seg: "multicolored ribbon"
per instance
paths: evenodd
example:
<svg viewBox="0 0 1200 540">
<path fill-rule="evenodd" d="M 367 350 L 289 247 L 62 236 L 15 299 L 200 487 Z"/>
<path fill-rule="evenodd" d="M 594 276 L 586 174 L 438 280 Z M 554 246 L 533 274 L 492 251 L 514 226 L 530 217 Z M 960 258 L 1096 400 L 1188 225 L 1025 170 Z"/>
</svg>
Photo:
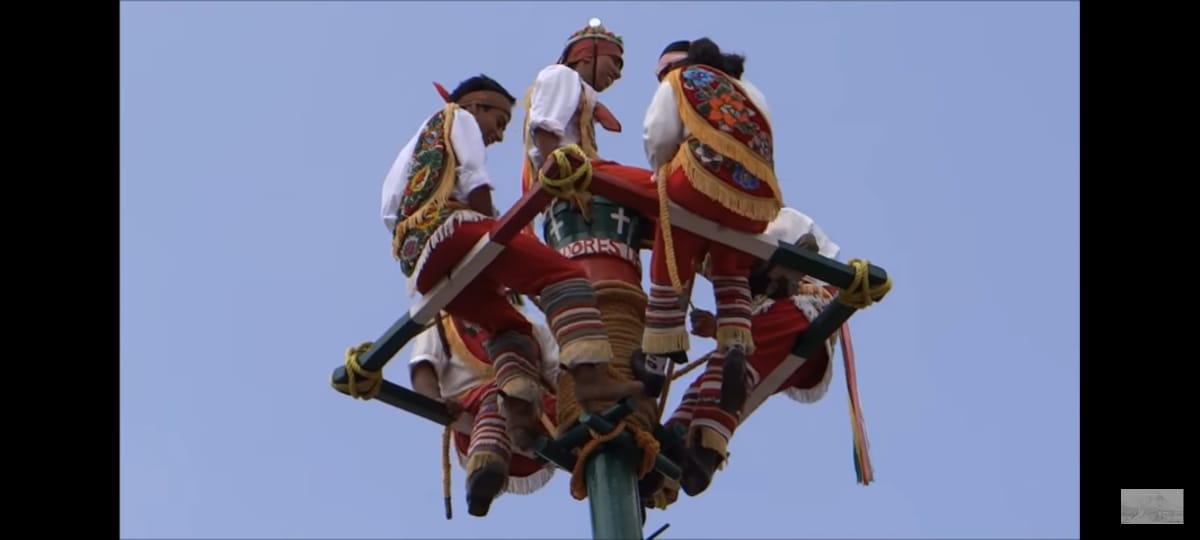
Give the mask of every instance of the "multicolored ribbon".
<svg viewBox="0 0 1200 540">
<path fill-rule="evenodd" d="M 869 456 L 869 447 L 861 405 L 857 390 L 856 374 L 854 366 L 854 355 L 848 322 L 840 328 L 842 348 L 849 398 L 849 402 L 853 441 L 853 457 L 857 482 L 862 485 L 868 485 L 874 480 L 873 471 Z"/>
</svg>

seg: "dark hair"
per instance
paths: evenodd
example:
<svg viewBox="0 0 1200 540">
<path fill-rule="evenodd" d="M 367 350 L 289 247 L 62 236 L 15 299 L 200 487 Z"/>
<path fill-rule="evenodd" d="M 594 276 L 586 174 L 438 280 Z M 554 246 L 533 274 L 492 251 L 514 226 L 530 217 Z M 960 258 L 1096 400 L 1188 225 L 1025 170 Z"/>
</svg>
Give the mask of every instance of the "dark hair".
<svg viewBox="0 0 1200 540">
<path fill-rule="evenodd" d="M 692 42 L 687 50 L 688 54 L 688 63 L 695 65 L 704 65 L 715 68 L 724 72 L 736 79 L 740 79 L 745 69 L 745 56 L 734 54 L 722 53 L 717 44 L 708 38 L 702 38 Z"/>
<path fill-rule="evenodd" d="M 691 45 L 691 42 L 687 40 L 681 40 L 673 42 L 666 46 L 660 54 L 660 57 L 671 52 L 688 52 Z"/>
<path fill-rule="evenodd" d="M 490 91 L 498 93 L 505 97 L 511 104 L 515 104 L 516 98 L 512 95 L 499 83 L 493 79 L 481 73 L 480 75 L 464 80 L 451 92 L 450 101 L 457 102 L 470 93 L 480 91 Z"/>
</svg>

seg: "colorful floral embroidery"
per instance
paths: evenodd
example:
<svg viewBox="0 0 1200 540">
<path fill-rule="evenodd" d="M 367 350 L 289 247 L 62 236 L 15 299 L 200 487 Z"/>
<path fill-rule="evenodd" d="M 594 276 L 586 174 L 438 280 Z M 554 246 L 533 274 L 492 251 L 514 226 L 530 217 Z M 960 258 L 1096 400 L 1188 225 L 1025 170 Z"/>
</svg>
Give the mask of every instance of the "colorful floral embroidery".
<svg viewBox="0 0 1200 540">
<path fill-rule="evenodd" d="M 693 109 L 714 128 L 729 135 L 768 163 L 773 163 L 773 139 L 768 122 L 757 108 L 728 77 L 704 66 L 694 65 L 681 70 L 679 77 L 683 94 Z M 743 165 L 727 156 L 723 156 L 693 136 L 687 144 L 697 161 L 716 176 L 732 186 L 754 195 L 762 197 L 774 196 L 771 187 L 745 169 Z"/>
<path fill-rule="evenodd" d="M 424 211 L 423 207 L 436 192 L 444 176 L 448 141 L 445 131 L 445 111 L 440 111 L 431 117 L 424 127 L 410 161 L 410 173 L 398 213 L 398 221 L 403 221 L 419 212 Z M 442 207 L 431 213 L 409 228 L 404 237 L 398 255 L 405 276 L 412 276 L 421 252 L 435 230 L 455 212 L 454 208 Z"/>
</svg>

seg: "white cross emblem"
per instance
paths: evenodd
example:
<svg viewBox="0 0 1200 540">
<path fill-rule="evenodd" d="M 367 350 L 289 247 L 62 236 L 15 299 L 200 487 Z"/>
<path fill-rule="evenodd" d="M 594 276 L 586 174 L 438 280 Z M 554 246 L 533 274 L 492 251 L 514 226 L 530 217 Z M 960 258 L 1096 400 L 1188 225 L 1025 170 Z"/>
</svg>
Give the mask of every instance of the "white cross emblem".
<svg viewBox="0 0 1200 540">
<path fill-rule="evenodd" d="M 552 213 L 550 216 L 551 229 L 551 233 L 555 241 L 561 240 L 561 234 L 562 222 L 558 221 Z"/>
<path fill-rule="evenodd" d="M 624 214 L 624 208 L 619 206 L 616 211 L 609 216 L 617 221 L 617 234 L 619 235 L 624 234 L 623 228 L 625 224 L 630 222 L 632 220 Z"/>
</svg>

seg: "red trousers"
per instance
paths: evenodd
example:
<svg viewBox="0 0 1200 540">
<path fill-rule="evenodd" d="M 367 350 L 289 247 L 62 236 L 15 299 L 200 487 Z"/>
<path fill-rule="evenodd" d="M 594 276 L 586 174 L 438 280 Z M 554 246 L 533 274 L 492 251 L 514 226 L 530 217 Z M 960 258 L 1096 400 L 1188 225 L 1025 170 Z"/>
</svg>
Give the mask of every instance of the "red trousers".
<svg viewBox="0 0 1200 540">
<path fill-rule="evenodd" d="M 722 348 L 741 343 L 750 352 L 754 346 L 750 339 L 750 292 L 748 278 L 754 257 L 732 247 L 718 243 L 676 227 L 671 227 L 675 264 L 680 282 L 685 286 L 695 277 L 695 266 L 707 253 L 710 258 L 710 277 L 716 298 L 717 338 Z M 678 292 L 672 287 L 667 265 L 668 256 L 661 228 L 656 229 L 650 271 L 651 284 L 647 308 L 643 348 L 647 353 L 658 354 L 689 350 L 689 343 L 685 324 L 686 306 L 681 306 Z M 757 234 L 765 230 L 768 223 L 746 219 L 731 212 L 694 188 L 680 169 L 667 178 L 667 192 L 670 200 L 688 211 L 732 229 Z"/>
<path fill-rule="evenodd" d="M 465 411 L 475 416 L 471 435 L 454 431 L 454 440 L 457 452 L 467 457 L 467 462 L 471 464 L 471 458 L 482 453 L 492 453 L 497 460 L 508 463 L 510 476 L 521 478 L 528 477 L 546 468 L 532 459 L 519 454 L 513 455 L 504 420 L 500 415 L 497 404 L 497 390 L 494 380 L 476 387 L 459 399 Z M 554 396 L 545 393 L 542 400 L 543 410 L 552 423 L 557 417 Z M 468 475 L 474 471 L 468 470 Z"/>
<path fill-rule="evenodd" d="M 699 428 L 699 441 L 704 446 L 726 455 L 728 442 L 740 422 L 738 418 L 718 408 L 722 378 L 723 353 L 716 351 L 712 355 L 703 372 L 686 390 L 680 404 L 666 424 L 680 424 L 692 431 Z M 748 356 L 747 386 L 752 388 L 778 368 L 789 354 L 798 334 L 810 326 L 808 316 L 789 299 L 779 299 L 770 307 L 753 316 L 752 332 L 757 351 Z M 827 349 L 823 348 L 819 352 L 812 354 L 773 394 L 793 390 L 822 393 L 829 380 L 830 358 Z"/>
<path fill-rule="evenodd" d="M 504 393 L 530 401 L 538 401 L 540 363 L 530 356 L 535 347 L 531 323 L 509 301 L 503 291 L 505 286 L 524 295 L 539 296 L 550 329 L 558 342 L 560 362 L 569 367 L 578 362 L 604 363 L 611 360 L 611 351 L 596 302 L 595 292 L 581 267 L 530 236 L 518 234 L 513 237 L 502 252 L 443 309 L 450 315 L 474 322 L 493 336 L 487 347 L 496 372 L 497 384 Z M 459 222 L 451 234 L 433 247 L 418 275 L 416 286 L 420 294 L 426 294 L 463 259 L 479 240 L 493 228 L 495 220 Z"/>
<path fill-rule="evenodd" d="M 510 330 L 525 335 L 531 335 L 532 327 L 528 319 L 512 305 L 503 291 L 505 286 L 522 294 L 536 296 L 547 286 L 567 280 L 583 278 L 585 274 L 579 266 L 540 242 L 527 236 L 516 235 L 499 255 L 454 299 L 443 309 L 447 313 L 473 322 L 495 337 Z M 459 223 L 451 236 L 435 246 L 422 268 L 418 269 L 417 292 L 427 294 L 442 278 L 446 277 L 484 235 L 488 234 L 495 224 L 494 219 Z"/>
</svg>

